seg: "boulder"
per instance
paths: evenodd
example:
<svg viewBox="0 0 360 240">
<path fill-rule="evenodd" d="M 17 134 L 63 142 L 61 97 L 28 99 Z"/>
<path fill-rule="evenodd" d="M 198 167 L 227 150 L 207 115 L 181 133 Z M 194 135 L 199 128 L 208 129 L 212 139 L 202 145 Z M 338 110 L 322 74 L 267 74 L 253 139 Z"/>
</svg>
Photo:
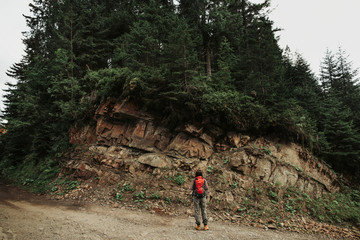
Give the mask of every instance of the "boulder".
<svg viewBox="0 0 360 240">
<path fill-rule="evenodd" d="M 171 161 L 167 156 L 151 153 L 148 154 L 144 154 L 139 157 L 138 160 L 140 163 L 156 168 L 171 168 Z"/>
<path fill-rule="evenodd" d="M 191 158 L 193 157 L 202 159 L 206 159 L 210 158 L 213 153 L 214 152 L 212 147 L 206 143 L 197 138 L 193 137 L 181 132 L 172 140 L 167 149 L 167 151 L 172 152 L 178 153 L 179 155 Z"/>
<path fill-rule="evenodd" d="M 256 178 L 261 180 L 268 181 L 270 176 L 272 172 L 272 163 L 270 160 L 262 158 L 258 158 L 256 162 L 255 168 L 253 169 L 252 176 Z"/>
<path fill-rule="evenodd" d="M 251 171 L 252 161 L 249 157 L 245 151 L 240 151 L 242 152 L 238 152 L 232 155 L 229 163 L 231 168 L 232 169 L 238 172 L 240 172 L 244 175 L 250 175 Z"/>
<path fill-rule="evenodd" d="M 290 166 L 278 165 L 274 170 L 269 180 L 269 181 L 273 183 L 279 187 L 286 186 L 293 186 L 296 184 L 299 177 L 297 172 L 296 169 Z"/>
</svg>

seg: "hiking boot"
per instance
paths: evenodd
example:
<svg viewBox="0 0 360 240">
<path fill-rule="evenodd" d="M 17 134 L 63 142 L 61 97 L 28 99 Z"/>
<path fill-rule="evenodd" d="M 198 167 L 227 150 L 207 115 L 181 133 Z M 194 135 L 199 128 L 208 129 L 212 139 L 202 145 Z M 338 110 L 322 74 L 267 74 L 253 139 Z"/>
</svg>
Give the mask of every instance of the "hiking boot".
<svg viewBox="0 0 360 240">
<path fill-rule="evenodd" d="M 201 229 L 200 225 L 197 225 L 195 228 L 196 230 L 200 230 Z"/>
<path fill-rule="evenodd" d="M 204 229 L 205 231 L 209 230 L 209 227 L 206 225 L 204 225 Z"/>
</svg>

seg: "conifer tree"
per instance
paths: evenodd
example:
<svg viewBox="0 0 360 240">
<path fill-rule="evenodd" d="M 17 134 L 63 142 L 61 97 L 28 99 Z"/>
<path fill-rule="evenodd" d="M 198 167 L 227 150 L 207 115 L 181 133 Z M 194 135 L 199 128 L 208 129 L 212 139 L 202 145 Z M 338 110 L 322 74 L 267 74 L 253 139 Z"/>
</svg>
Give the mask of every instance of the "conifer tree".
<svg viewBox="0 0 360 240">
<path fill-rule="evenodd" d="M 337 77 L 336 66 L 336 62 L 335 58 L 333 54 L 330 50 L 326 50 L 325 56 L 322 63 L 321 62 L 320 79 L 322 86 L 322 88 L 325 94 L 329 92 L 330 90 L 334 85 Z"/>
<path fill-rule="evenodd" d="M 359 159 L 360 150 L 359 146 L 360 142 L 360 134 L 356 129 L 351 118 L 351 112 L 349 108 L 345 106 L 337 96 L 336 92 L 329 91 L 329 95 L 324 102 L 324 108 L 322 112 L 322 124 L 324 133 L 327 140 L 330 144 L 330 149 L 325 152 L 328 162 L 332 164 L 335 168 L 340 170 L 354 173 L 360 169 L 360 157 Z"/>
<path fill-rule="evenodd" d="M 337 78 L 334 84 L 333 88 L 339 95 L 343 103 L 351 110 L 352 114 L 352 118 L 356 127 L 360 130 L 360 105 L 358 104 L 360 100 L 360 87 L 358 83 L 358 73 L 357 69 L 354 70 L 351 63 L 348 60 L 348 56 L 346 56 L 346 52 L 340 48 L 339 49 L 336 55 L 337 61 L 337 68 L 336 70 L 337 74 Z"/>
<path fill-rule="evenodd" d="M 337 58 L 328 50 L 322 64 L 321 79 L 324 93 L 322 115 L 320 119 L 320 125 L 330 145 L 331 150 L 327 152 L 327 159 L 339 169 L 352 172 L 356 171 L 360 168 L 358 155 L 360 150 L 359 147 L 360 133 L 357 124 L 358 111 L 350 99 L 357 96 L 356 92 L 358 88 L 355 83 L 356 71 L 352 70 L 344 55 L 343 51 L 339 50 Z M 350 92 L 355 93 L 350 95 Z"/>
</svg>

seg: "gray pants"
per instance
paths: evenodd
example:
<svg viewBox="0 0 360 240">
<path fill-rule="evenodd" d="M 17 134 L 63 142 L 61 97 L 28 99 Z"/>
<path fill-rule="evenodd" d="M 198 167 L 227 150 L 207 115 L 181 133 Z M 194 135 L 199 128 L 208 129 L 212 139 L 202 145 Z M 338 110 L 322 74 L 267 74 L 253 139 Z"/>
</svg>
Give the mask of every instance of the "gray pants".
<svg viewBox="0 0 360 240">
<path fill-rule="evenodd" d="M 206 226 L 208 221 L 207 217 L 206 204 L 206 198 L 204 197 L 202 198 L 198 198 L 194 196 L 193 198 L 195 214 L 195 220 L 197 225 L 200 225 L 200 211 L 201 209 L 201 213 L 204 226 L 205 224 Z"/>
</svg>

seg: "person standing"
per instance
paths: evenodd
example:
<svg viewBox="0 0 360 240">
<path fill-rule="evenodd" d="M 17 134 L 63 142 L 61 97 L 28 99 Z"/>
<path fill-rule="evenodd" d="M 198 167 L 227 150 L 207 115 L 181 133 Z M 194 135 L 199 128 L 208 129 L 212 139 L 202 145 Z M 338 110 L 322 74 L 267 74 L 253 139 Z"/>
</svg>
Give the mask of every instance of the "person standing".
<svg viewBox="0 0 360 240">
<path fill-rule="evenodd" d="M 201 170 L 200 169 L 196 171 L 194 180 L 191 188 L 192 190 L 192 194 L 194 205 L 195 217 L 196 225 L 195 229 L 198 230 L 202 229 L 201 228 L 200 223 L 200 211 L 201 213 L 202 219 L 204 226 L 204 230 L 209 230 L 208 223 L 206 206 L 206 202 L 208 187 L 207 181 L 205 179 Z"/>
</svg>

